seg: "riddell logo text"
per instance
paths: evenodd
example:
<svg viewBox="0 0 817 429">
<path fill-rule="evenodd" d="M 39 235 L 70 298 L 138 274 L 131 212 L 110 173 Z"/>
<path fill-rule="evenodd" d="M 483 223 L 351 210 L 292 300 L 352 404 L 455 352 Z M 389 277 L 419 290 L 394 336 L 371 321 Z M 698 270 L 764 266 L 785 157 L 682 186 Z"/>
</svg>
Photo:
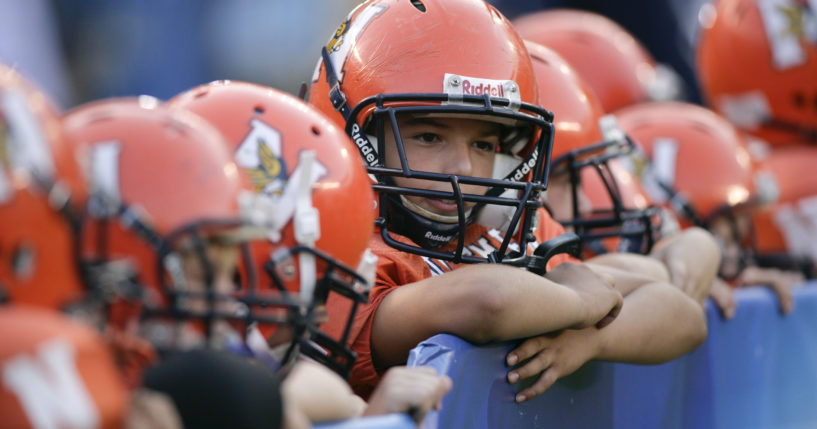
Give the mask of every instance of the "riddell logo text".
<svg viewBox="0 0 817 429">
<path fill-rule="evenodd" d="M 537 149 L 516 168 L 511 177 L 515 181 L 521 181 L 534 167 L 536 163 L 538 156 L 538 149 Z"/>
<path fill-rule="evenodd" d="M 430 231 L 426 231 L 425 238 L 428 239 L 443 242 L 449 242 L 453 239 L 453 235 L 446 236 L 446 235 L 435 234 Z"/>
<path fill-rule="evenodd" d="M 363 158 L 369 166 L 375 166 L 379 163 L 372 143 L 362 134 L 358 124 L 353 124 L 352 128 L 351 137 L 358 148 Z"/>
<path fill-rule="evenodd" d="M 481 95 L 486 94 L 495 97 L 504 97 L 504 90 L 501 84 L 494 85 L 482 83 L 475 85 L 469 80 L 465 79 L 462 84 L 463 94 L 468 95 Z"/>
</svg>

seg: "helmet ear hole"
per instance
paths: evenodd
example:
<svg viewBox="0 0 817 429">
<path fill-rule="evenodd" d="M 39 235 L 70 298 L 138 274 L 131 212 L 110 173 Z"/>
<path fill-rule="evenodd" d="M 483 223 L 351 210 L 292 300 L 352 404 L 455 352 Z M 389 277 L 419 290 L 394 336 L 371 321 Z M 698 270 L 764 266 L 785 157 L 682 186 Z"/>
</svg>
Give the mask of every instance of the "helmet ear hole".
<svg viewBox="0 0 817 429">
<path fill-rule="evenodd" d="M 425 11 L 426 13 L 426 8 L 425 6 L 421 0 L 410 0 L 411 4 L 418 10 L 424 13 Z"/>
</svg>

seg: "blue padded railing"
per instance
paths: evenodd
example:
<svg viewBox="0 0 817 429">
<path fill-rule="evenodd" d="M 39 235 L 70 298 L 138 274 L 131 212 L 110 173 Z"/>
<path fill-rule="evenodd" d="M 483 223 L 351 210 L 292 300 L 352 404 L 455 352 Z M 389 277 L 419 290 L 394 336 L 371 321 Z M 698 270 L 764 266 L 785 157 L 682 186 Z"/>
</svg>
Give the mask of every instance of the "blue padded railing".
<svg viewBox="0 0 817 429">
<path fill-rule="evenodd" d="M 416 429 L 417 427 L 412 419 L 406 414 L 391 414 L 387 415 L 365 417 L 339 422 L 316 425 L 312 426 L 316 429 L 406 429 Z"/>
<path fill-rule="evenodd" d="M 601 362 L 590 362 L 573 374 L 560 380 L 541 396 L 523 404 L 516 404 L 513 399 L 518 387 L 505 382 L 504 356 L 513 346 L 509 343 L 477 347 L 451 335 L 437 335 L 419 344 L 411 353 L 409 365 L 429 365 L 452 378 L 454 386 L 443 402 L 443 410 L 429 413 L 422 428 L 627 428 L 713 428 L 724 429 L 747 428 L 817 428 L 817 283 L 811 283 L 795 291 L 795 308 L 787 317 L 780 314 L 776 299 L 768 289 L 755 287 L 736 290 L 737 312 L 733 320 L 723 321 L 711 302 L 707 303 L 708 339 L 695 350 L 669 363 L 651 366 Z"/>
<path fill-rule="evenodd" d="M 514 346 L 510 342 L 484 346 L 475 346 L 453 335 L 436 335 L 421 343 L 411 352 L 408 365 L 428 365 L 453 378 L 453 388 L 444 399 L 442 411 L 431 411 L 421 426 L 426 429 L 470 428 L 479 429 L 493 428 L 694 429 L 817 429 L 817 281 L 795 290 L 795 308 L 787 317 L 780 314 L 775 296 L 766 288 L 754 287 L 736 290 L 737 311 L 733 320 L 723 321 L 712 303 L 707 301 L 708 339 L 695 350 L 668 363 L 649 366 L 602 362 L 590 362 L 571 375 L 561 379 L 543 394 L 524 404 L 516 404 L 513 399 L 519 387 L 507 383 L 504 356 Z M 415 426 L 406 414 L 377 417 L 315 427 L 323 429 L 407 429 Z"/>
</svg>

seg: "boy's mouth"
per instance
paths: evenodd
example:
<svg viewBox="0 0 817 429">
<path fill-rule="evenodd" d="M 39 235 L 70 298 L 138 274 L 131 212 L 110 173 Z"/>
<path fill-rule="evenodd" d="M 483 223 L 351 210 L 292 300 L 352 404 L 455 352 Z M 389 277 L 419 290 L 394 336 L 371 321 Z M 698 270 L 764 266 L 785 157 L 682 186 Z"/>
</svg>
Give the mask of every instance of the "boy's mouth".
<svg viewBox="0 0 817 429">
<path fill-rule="evenodd" d="M 457 203 L 453 200 L 431 199 L 425 199 L 428 203 L 434 210 L 439 212 L 442 214 L 453 215 L 457 215 Z"/>
<path fill-rule="evenodd" d="M 406 207 L 417 214 L 442 223 L 458 223 L 458 215 L 456 200 L 449 200 L 426 198 L 422 198 L 421 201 L 414 202 L 401 195 L 401 199 Z M 465 211 L 466 218 L 470 216 L 470 212 L 472 204 L 466 204 Z"/>
</svg>

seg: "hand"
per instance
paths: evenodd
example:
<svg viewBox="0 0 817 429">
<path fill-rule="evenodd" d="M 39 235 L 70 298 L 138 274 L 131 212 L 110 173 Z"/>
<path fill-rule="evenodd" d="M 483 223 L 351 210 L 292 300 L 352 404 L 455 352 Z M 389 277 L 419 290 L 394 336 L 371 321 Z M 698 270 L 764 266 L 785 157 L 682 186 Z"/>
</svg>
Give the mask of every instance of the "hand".
<svg viewBox="0 0 817 429">
<path fill-rule="evenodd" d="M 598 273 L 583 264 L 562 263 L 547 273 L 545 277 L 550 280 L 570 288 L 577 292 L 584 300 L 588 309 L 588 316 L 585 323 L 576 327 L 583 328 L 590 326 L 601 328 L 610 324 L 619 314 L 623 301 L 622 295 L 614 287 L 614 279 L 605 273 Z"/>
<path fill-rule="evenodd" d="M 716 278 L 713 283 L 712 287 L 710 291 L 710 296 L 720 311 L 723 318 L 727 320 L 731 319 L 734 315 L 736 310 L 736 303 L 732 287 L 723 280 L 719 278 Z"/>
<path fill-rule="evenodd" d="M 449 377 L 437 375 L 436 371 L 430 367 L 412 367 L 398 366 L 389 369 L 369 399 L 369 403 L 363 415 L 372 415 L 408 412 L 418 425 L 432 408 L 437 410 L 441 408 L 442 397 L 450 390 L 452 383 Z"/>
<path fill-rule="evenodd" d="M 701 304 L 703 303 L 713 285 L 720 262 L 720 251 L 712 235 L 708 232 L 700 228 L 689 228 L 666 240 L 665 244 L 658 246 L 651 252 L 651 256 L 663 262 L 668 270 L 671 283 L 678 287 L 688 295 Z"/>
<path fill-rule="evenodd" d="M 558 379 L 574 372 L 594 356 L 595 343 L 592 339 L 594 328 L 579 330 L 564 330 L 557 333 L 538 336 L 530 338 L 524 341 L 507 355 L 506 361 L 509 366 L 529 360 L 517 368 L 512 369 L 507 376 L 508 382 L 513 383 L 538 375 L 536 381 L 530 386 L 520 391 L 516 396 L 516 402 L 523 402 L 531 399 L 541 394 L 551 386 Z"/>
<path fill-rule="evenodd" d="M 290 372 L 282 382 L 282 389 L 284 407 L 287 413 L 296 413 L 310 423 L 319 423 L 349 419 L 359 417 L 363 412 L 366 406 L 365 401 L 353 393 L 351 388 L 346 381 L 337 374 L 321 364 L 307 360 L 299 360 L 293 366 Z"/>
<path fill-rule="evenodd" d="M 163 393 L 144 388 L 138 388 L 132 392 L 130 401 L 124 423 L 124 429 L 180 429 L 183 427 L 181 419 L 171 398 Z"/>
<path fill-rule="evenodd" d="M 794 302 L 792 292 L 795 287 L 802 285 L 805 279 L 801 272 L 793 271 L 787 271 L 774 268 L 762 268 L 755 266 L 747 266 L 741 273 L 736 280 L 736 286 L 765 285 L 769 286 L 778 297 L 780 309 L 783 314 L 787 314 L 792 310 Z"/>
</svg>

